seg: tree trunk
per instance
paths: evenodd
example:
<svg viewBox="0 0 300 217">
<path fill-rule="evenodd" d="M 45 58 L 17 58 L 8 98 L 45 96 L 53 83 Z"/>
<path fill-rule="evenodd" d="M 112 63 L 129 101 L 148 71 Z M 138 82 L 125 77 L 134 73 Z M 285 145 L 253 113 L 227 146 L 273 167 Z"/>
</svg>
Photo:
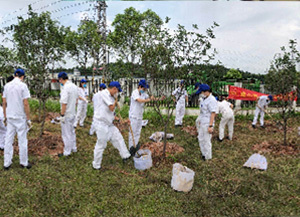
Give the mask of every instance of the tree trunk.
<svg viewBox="0 0 300 217">
<path fill-rule="evenodd" d="M 167 132 L 168 122 L 170 121 L 167 120 L 164 124 L 164 139 L 163 154 L 163 158 L 167 157 L 166 156 L 166 152 L 167 140 Z"/>
<path fill-rule="evenodd" d="M 46 114 L 46 108 L 45 110 L 46 99 L 42 101 L 43 107 L 43 117 L 41 125 L 40 134 L 40 139 L 42 137 L 44 129 Z"/>
<path fill-rule="evenodd" d="M 38 115 L 39 113 L 38 118 L 39 124 L 41 121 L 41 105 L 42 103 L 40 97 L 39 100 L 39 110 Z"/>
<path fill-rule="evenodd" d="M 284 145 L 287 145 L 287 119 L 288 118 L 284 117 L 284 124 L 283 128 L 284 132 Z"/>
</svg>

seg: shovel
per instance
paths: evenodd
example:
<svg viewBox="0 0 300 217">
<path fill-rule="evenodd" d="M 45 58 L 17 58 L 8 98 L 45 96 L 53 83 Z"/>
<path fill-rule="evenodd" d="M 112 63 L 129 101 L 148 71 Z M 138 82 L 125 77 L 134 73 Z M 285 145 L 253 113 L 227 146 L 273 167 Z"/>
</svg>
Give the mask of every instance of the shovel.
<svg viewBox="0 0 300 217">
<path fill-rule="evenodd" d="M 133 131 L 131 126 L 131 122 L 129 125 L 130 132 L 132 137 L 133 145 L 131 148 L 130 146 L 129 153 L 132 155 L 130 156 L 134 156 L 139 149 L 140 149 L 140 144 L 138 144 L 136 145 L 135 143 Z M 123 119 L 120 114 L 119 112 L 118 115 L 118 116 L 121 121 L 123 121 Z M 120 111 L 120 107 L 118 103 L 117 102 L 117 106 Z"/>
<path fill-rule="evenodd" d="M 282 123 L 281 122 L 277 120 L 273 120 L 278 128 L 281 126 L 282 128 Z M 265 114 L 266 114 L 270 117 L 272 118 L 271 114 L 269 112 L 268 113 L 266 109 L 262 109 L 262 108 L 258 106 L 258 108 L 259 108 L 265 112 Z"/>
</svg>

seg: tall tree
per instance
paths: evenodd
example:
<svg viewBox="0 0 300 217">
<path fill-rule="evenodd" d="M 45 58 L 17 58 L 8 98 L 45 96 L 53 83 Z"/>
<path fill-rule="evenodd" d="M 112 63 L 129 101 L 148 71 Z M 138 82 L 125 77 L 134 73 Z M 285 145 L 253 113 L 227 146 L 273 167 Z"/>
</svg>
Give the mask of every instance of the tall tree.
<svg viewBox="0 0 300 217">
<path fill-rule="evenodd" d="M 175 87 L 174 79 L 179 78 L 183 79 L 188 78 L 191 69 L 197 64 L 201 63 L 201 61 L 208 62 L 214 57 L 215 49 L 212 49 L 211 40 L 215 37 L 212 30 L 219 25 L 215 23 L 207 30 L 206 34 L 201 34 L 197 32 L 198 28 L 197 25 L 193 25 L 194 30 L 188 32 L 182 25 L 178 25 L 178 28 L 173 32 L 167 27 L 160 29 L 156 41 L 152 41 L 152 46 L 149 46 L 142 55 L 144 70 L 150 74 L 153 81 L 153 94 L 161 96 L 164 95 L 165 105 L 167 110 L 166 115 L 163 115 L 159 101 L 155 101 L 154 106 L 155 110 L 159 115 L 163 124 L 165 136 L 167 133 L 171 117 L 175 107 L 175 102 L 171 94 L 167 95 L 165 94 L 171 90 L 166 90 L 166 88 Z M 166 136 L 164 139 L 164 147 L 163 152 L 165 156 L 166 144 Z M 165 85 L 164 89 L 159 89 L 162 82 L 170 85 Z M 165 23 L 169 22 L 170 18 L 167 17 Z"/>
<path fill-rule="evenodd" d="M 89 65 L 93 65 L 97 67 L 99 66 L 99 55 L 101 48 L 101 43 L 103 43 L 103 37 L 99 34 L 97 24 L 92 20 L 82 20 L 79 25 L 77 31 L 73 31 L 69 30 L 65 40 L 66 47 L 71 58 L 77 62 L 81 68 L 83 68 L 87 76 L 86 71 Z"/>
<path fill-rule="evenodd" d="M 8 48 L 3 46 L 4 45 L 0 45 L 0 76 L 5 76 L 12 75 L 12 73 L 17 66 L 16 54 L 13 49 Z"/>
<path fill-rule="evenodd" d="M 130 8 L 125 9 L 124 14 L 117 14 L 112 24 L 114 31 L 109 34 L 108 38 L 108 42 L 113 52 L 117 59 L 130 64 L 131 68 L 128 77 L 132 77 L 136 69 L 135 67 L 137 63 L 140 63 L 141 57 L 145 48 L 149 47 L 152 43 L 154 37 L 158 34 L 158 30 L 163 23 L 159 16 L 154 12 L 150 10 L 141 13 L 131 6 Z"/>
<path fill-rule="evenodd" d="M 224 78 L 233 79 L 241 79 L 242 77 L 242 75 L 240 71 L 236 69 L 231 68 L 224 77 Z"/>
<path fill-rule="evenodd" d="M 295 110 L 293 106 L 293 102 L 296 95 L 295 87 L 298 87 L 299 91 L 300 77 L 300 72 L 297 72 L 296 68 L 296 64 L 300 62 L 300 53 L 297 49 L 297 44 L 296 40 L 289 40 L 289 47 L 287 48 L 283 46 L 281 49 L 282 53 L 279 53 L 275 55 L 267 75 L 266 76 L 266 88 L 272 93 L 281 96 L 277 97 L 278 103 L 279 112 L 283 121 L 282 125 L 284 132 L 284 145 L 287 145 L 287 129 L 288 119 L 291 117 Z M 295 91 L 295 94 L 293 96 L 289 95 L 290 91 Z"/>
<path fill-rule="evenodd" d="M 28 18 L 18 17 L 18 24 L 10 26 L 7 31 L 13 31 L 13 48 L 16 53 L 16 56 L 21 68 L 25 68 L 27 74 L 30 78 L 29 87 L 35 94 L 39 101 L 39 121 L 42 121 L 40 135 L 42 135 L 46 116 L 45 103 L 49 96 L 49 82 L 48 80 L 51 66 L 60 61 L 62 61 L 65 54 L 64 40 L 65 34 L 65 28 L 58 25 L 58 22 L 52 20 L 49 12 L 44 12 L 40 14 L 35 13 L 29 4 L 28 11 Z M 43 116 L 41 120 L 41 111 L 43 111 Z"/>
</svg>

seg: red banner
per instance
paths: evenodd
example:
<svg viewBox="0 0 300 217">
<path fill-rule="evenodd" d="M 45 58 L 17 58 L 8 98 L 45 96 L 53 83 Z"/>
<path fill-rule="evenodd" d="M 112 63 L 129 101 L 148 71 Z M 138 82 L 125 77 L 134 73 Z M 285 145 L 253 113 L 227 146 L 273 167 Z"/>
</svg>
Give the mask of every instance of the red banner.
<svg viewBox="0 0 300 217">
<path fill-rule="evenodd" d="M 227 98 L 237 100 L 253 101 L 257 100 L 257 98 L 264 95 L 269 95 L 254 91 L 238 87 L 229 85 L 229 97 Z M 296 91 L 293 91 L 289 93 L 284 95 L 273 95 L 273 101 L 277 101 L 278 99 L 287 101 L 288 100 L 292 100 L 296 101 L 297 100 L 297 96 Z"/>
</svg>

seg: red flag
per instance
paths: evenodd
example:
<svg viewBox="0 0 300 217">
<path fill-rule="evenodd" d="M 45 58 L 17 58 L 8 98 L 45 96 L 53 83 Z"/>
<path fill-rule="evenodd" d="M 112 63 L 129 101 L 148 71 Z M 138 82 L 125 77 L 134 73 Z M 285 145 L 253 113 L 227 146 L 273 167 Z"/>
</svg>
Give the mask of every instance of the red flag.
<svg viewBox="0 0 300 217">
<path fill-rule="evenodd" d="M 253 101 L 257 100 L 257 98 L 264 95 L 269 95 L 254 91 L 243 88 L 238 87 L 229 85 L 229 94 L 228 98 L 231 99 L 238 100 Z M 286 100 L 291 100 L 297 101 L 297 96 L 296 91 L 291 91 L 290 93 L 283 95 L 273 95 L 273 101 L 277 101 L 278 99 L 288 101 Z"/>
</svg>

